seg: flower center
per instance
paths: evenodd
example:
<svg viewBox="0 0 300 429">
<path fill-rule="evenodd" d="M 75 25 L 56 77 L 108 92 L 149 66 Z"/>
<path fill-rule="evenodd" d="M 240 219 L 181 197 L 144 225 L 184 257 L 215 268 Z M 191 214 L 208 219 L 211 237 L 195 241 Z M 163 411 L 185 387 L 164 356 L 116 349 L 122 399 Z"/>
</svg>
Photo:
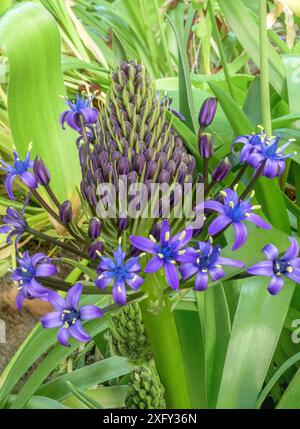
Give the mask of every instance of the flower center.
<svg viewBox="0 0 300 429">
<path fill-rule="evenodd" d="M 245 218 L 245 213 L 243 209 L 240 204 L 241 203 L 235 204 L 237 205 L 231 204 L 227 209 L 227 215 L 231 218 L 233 222 L 238 222 Z"/>
<path fill-rule="evenodd" d="M 291 273 L 293 270 L 292 266 L 287 262 L 283 260 L 278 260 L 273 262 L 273 271 L 276 276 L 281 276 L 279 275 L 284 274 Z"/>
<path fill-rule="evenodd" d="M 78 312 L 75 310 L 71 310 L 65 309 L 62 314 L 61 317 L 61 318 L 63 322 L 63 327 L 68 328 L 69 328 L 70 325 L 74 325 L 78 319 Z"/>
<path fill-rule="evenodd" d="M 128 274 L 128 272 L 125 267 L 121 264 L 119 265 L 117 265 L 113 271 L 114 274 L 116 278 L 122 278 Z"/>
<path fill-rule="evenodd" d="M 26 165 L 23 161 L 19 160 L 17 160 L 14 165 L 14 167 L 17 173 L 20 174 L 21 174 L 27 171 L 27 169 Z"/>
<path fill-rule="evenodd" d="M 168 245 L 166 245 L 161 247 L 160 247 L 158 255 L 161 259 L 163 259 L 167 262 L 168 262 L 173 259 L 173 252 L 172 248 Z"/>
</svg>

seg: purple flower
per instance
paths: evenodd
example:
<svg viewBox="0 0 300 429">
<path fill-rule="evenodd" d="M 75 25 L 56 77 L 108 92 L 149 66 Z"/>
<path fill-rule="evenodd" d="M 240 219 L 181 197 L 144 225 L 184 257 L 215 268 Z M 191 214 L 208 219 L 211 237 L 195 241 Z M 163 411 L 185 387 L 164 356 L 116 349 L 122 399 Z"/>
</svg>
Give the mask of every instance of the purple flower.
<svg viewBox="0 0 300 429">
<path fill-rule="evenodd" d="M 39 277 L 48 277 L 56 275 L 58 271 L 54 265 L 49 263 L 49 259 L 42 253 L 38 253 L 31 257 L 29 255 L 27 250 L 18 260 L 19 266 L 12 273 L 12 279 L 18 282 L 18 294 L 16 300 L 16 305 L 18 309 L 22 309 L 24 298 L 31 299 L 38 298 L 43 299 L 47 299 L 49 292 L 49 290 L 41 285 L 36 279 Z"/>
<path fill-rule="evenodd" d="M 97 123 L 99 114 L 98 110 L 90 105 L 90 100 L 84 98 L 84 96 L 80 97 L 77 93 L 76 99 L 73 103 L 69 100 L 66 100 L 66 104 L 68 105 L 70 109 L 63 112 L 60 117 L 60 122 L 63 129 L 65 129 L 64 126 L 65 122 L 72 128 L 77 132 L 82 133 L 82 123 L 81 118 L 82 118 L 85 126 L 91 126 Z"/>
<path fill-rule="evenodd" d="M 0 234 L 8 234 L 6 241 L 9 245 L 12 241 L 12 237 L 16 237 L 15 245 L 17 245 L 20 239 L 27 228 L 27 223 L 25 218 L 22 212 L 20 214 L 14 207 L 9 207 L 6 211 L 6 215 L 3 216 L 2 221 L 3 224 L 0 228 Z"/>
<path fill-rule="evenodd" d="M 90 335 L 83 329 L 81 322 L 87 320 L 103 317 L 103 311 L 98 307 L 94 305 L 85 305 L 78 309 L 79 301 L 82 293 L 83 287 L 80 283 L 77 283 L 68 291 L 65 299 L 63 298 L 55 292 L 49 293 L 48 300 L 55 310 L 56 311 L 46 314 L 41 318 L 41 322 L 44 328 L 52 328 L 61 326 L 58 332 L 57 337 L 58 341 L 63 345 L 68 347 L 69 345 L 68 340 L 70 336 L 81 342 L 86 342 L 91 339 Z"/>
<path fill-rule="evenodd" d="M 170 226 L 167 220 L 163 220 L 161 225 L 159 242 L 156 241 L 154 237 L 150 235 L 150 238 L 140 237 L 142 236 L 131 236 L 130 239 L 131 244 L 138 249 L 155 255 L 148 263 L 144 271 L 148 273 L 152 273 L 157 271 L 162 267 L 164 267 L 167 280 L 172 289 L 178 289 L 179 285 L 179 275 L 175 263 L 180 261 L 182 256 L 185 252 L 184 248 L 191 239 L 193 231 L 191 228 L 187 228 L 181 232 L 177 234 L 172 238 L 170 231 Z"/>
<path fill-rule="evenodd" d="M 272 277 L 268 287 L 268 291 L 273 295 L 278 294 L 282 288 L 284 284 L 283 276 L 285 276 L 297 283 L 300 284 L 300 258 L 298 257 L 299 251 L 299 246 L 297 240 L 289 236 L 289 239 L 291 244 L 283 256 L 279 259 L 278 249 L 271 243 L 266 245 L 262 250 L 266 256 L 267 260 L 258 263 L 250 267 L 247 271 L 250 274 L 255 275 Z"/>
<path fill-rule="evenodd" d="M 250 201 L 252 194 L 248 199 L 244 201 L 240 199 L 236 192 L 230 189 L 226 189 L 220 193 L 223 195 L 223 203 L 212 200 L 204 201 L 204 208 L 216 211 L 221 214 L 217 218 L 213 220 L 208 229 L 209 234 L 214 236 L 226 228 L 231 224 L 233 225 L 235 233 L 235 240 L 231 250 L 236 250 L 242 246 L 247 239 L 247 229 L 243 221 L 249 221 L 261 228 L 266 229 L 271 229 L 272 227 L 256 214 L 252 212 L 261 206 L 252 206 Z"/>
<path fill-rule="evenodd" d="M 14 156 L 14 164 L 10 165 L 2 160 L 0 160 L 1 169 L 7 173 L 4 182 L 5 188 L 8 195 L 11 200 L 14 200 L 15 198 L 12 191 L 13 182 L 16 177 L 19 177 L 22 182 L 30 189 L 35 189 L 37 186 L 37 181 L 33 172 L 27 171 L 33 167 L 33 161 L 30 160 L 30 147 L 29 150 L 23 162 L 22 159 L 21 161 L 16 151 L 13 152 Z"/>
<path fill-rule="evenodd" d="M 280 140 L 280 136 L 268 138 L 263 130 L 262 130 L 261 134 L 249 135 L 242 136 L 235 140 L 233 145 L 241 143 L 244 145 L 240 154 L 240 160 L 243 164 L 246 162 L 256 170 L 264 163 L 264 167 L 261 175 L 270 178 L 274 178 L 282 175 L 285 169 L 286 159 L 294 155 L 292 154 L 284 155 L 283 151 L 290 143 L 292 139 L 287 143 L 278 148 L 278 144 Z"/>
<path fill-rule="evenodd" d="M 112 295 L 115 302 L 120 305 L 126 305 L 126 290 L 125 283 L 130 286 L 133 290 L 137 291 L 143 283 L 144 280 L 136 274 L 142 270 L 138 261 L 139 257 L 132 257 L 125 262 L 126 254 L 122 249 L 121 243 L 119 245 L 117 251 L 114 252 L 114 259 L 102 256 L 97 269 L 99 275 L 95 282 L 96 286 L 102 290 L 113 281 Z"/>
<path fill-rule="evenodd" d="M 218 245 L 213 247 L 210 241 L 205 242 L 199 241 L 196 249 L 187 249 L 185 254 L 182 257 L 183 264 L 179 267 L 183 280 L 186 280 L 196 274 L 194 290 L 199 291 L 207 290 L 208 284 L 208 276 L 210 275 L 213 281 L 217 281 L 226 275 L 222 267 L 224 266 L 230 266 L 242 268 L 245 265 L 241 262 L 220 256 L 221 250 L 221 246 Z"/>
</svg>

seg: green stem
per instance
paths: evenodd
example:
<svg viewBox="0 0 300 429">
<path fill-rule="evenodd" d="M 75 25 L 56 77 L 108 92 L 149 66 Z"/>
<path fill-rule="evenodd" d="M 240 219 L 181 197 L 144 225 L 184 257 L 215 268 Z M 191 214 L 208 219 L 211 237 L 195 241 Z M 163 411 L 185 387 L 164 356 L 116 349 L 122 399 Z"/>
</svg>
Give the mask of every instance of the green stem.
<svg viewBox="0 0 300 429">
<path fill-rule="evenodd" d="M 272 135 L 271 119 L 270 102 L 269 77 L 268 49 L 268 36 L 266 23 L 267 15 L 267 0 L 260 0 L 260 7 L 259 11 L 260 23 L 259 31 L 260 37 L 260 67 L 261 89 L 261 96 L 262 112 L 263 124 L 265 131 L 268 136 Z"/>
<path fill-rule="evenodd" d="M 155 274 L 147 275 L 142 289 L 147 292 L 148 296 L 140 305 L 146 330 L 151 346 L 157 370 L 159 374 L 161 381 L 165 388 L 165 392 L 167 407 L 176 409 L 185 408 L 191 408 L 182 354 L 174 314 L 171 308 L 171 303 L 169 298 L 163 295 L 163 286 L 165 282 L 162 276 L 158 279 Z"/>
<path fill-rule="evenodd" d="M 217 25 L 213 9 L 213 0 L 208 0 L 207 4 L 211 22 L 213 34 L 219 51 L 221 61 L 225 76 L 229 90 L 231 96 L 234 101 L 238 101 L 236 96 L 234 87 L 227 62 L 225 53 L 224 51 L 222 42 Z"/>
<path fill-rule="evenodd" d="M 159 10 L 158 0 L 154 0 L 154 5 L 157 21 L 158 24 L 161 37 L 162 44 L 165 56 L 167 61 L 170 74 L 170 76 L 174 76 L 174 72 L 172 66 L 171 59 L 165 34 L 164 29 L 162 23 L 162 19 Z"/>
</svg>

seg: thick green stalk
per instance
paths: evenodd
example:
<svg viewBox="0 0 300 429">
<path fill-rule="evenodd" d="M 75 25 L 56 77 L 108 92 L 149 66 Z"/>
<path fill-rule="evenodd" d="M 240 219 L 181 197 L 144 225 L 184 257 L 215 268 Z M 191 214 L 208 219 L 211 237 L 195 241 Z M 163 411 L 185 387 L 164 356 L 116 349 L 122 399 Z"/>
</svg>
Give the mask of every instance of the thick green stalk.
<svg viewBox="0 0 300 429">
<path fill-rule="evenodd" d="M 232 81 L 227 62 L 225 53 L 223 47 L 216 21 L 213 8 L 213 0 L 208 0 L 207 4 L 211 23 L 214 36 L 219 52 L 221 61 L 229 91 L 231 96 L 234 101 L 238 101 L 237 100 L 234 87 Z"/>
<path fill-rule="evenodd" d="M 260 11 L 259 15 L 260 19 L 260 27 L 259 25 L 260 33 L 260 68 L 261 90 L 261 96 L 262 112 L 263 124 L 265 131 L 268 136 L 271 136 L 272 132 L 271 121 L 270 100 L 269 79 L 268 49 L 268 36 L 266 23 L 267 15 L 267 0 L 260 0 Z"/>
<path fill-rule="evenodd" d="M 143 319 L 151 346 L 157 370 L 165 390 L 167 408 L 172 408 L 176 409 L 185 408 L 191 408 L 191 404 L 189 396 L 182 354 L 180 347 L 179 339 L 173 310 L 171 312 L 171 303 L 169 298 L 163 295 L 163 286 L 165 282 L 163 276 L 158 277 L 155 273 L 146 277 L 143 289 L 147 292 L 148 296 L 145 300 L 140 303 Z"/>
</svg>

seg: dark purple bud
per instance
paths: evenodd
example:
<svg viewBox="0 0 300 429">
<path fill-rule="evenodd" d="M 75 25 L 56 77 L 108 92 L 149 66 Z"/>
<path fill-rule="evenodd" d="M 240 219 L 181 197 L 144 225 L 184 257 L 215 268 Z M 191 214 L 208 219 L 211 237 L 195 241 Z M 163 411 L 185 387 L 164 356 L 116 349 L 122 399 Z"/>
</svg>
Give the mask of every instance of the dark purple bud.
<svg viewBox="0 0 300 429">
<path fill-rule="evenodd" d="M 137 183 L 138 179 L 138 175 L 137 175 L 136 171 L 130 171 L 127 176 L 128 185 L 130 185 L 134 183 Z"/>
<path fill-rule="evenodd" d="M 100 164 L 100 165 L 102 168 L 107 164 L 108 160 L 108 153 L 106 151 L 102 151 L 104 152 L 101 152 L 99 156 Z"/>
<path fill-rule="evenodd" d="M 167 154 L 163 151 L 161 151 L 157 153 L 156 157 L 155 161 L 159 164 L 161 169 L 164 169 L 167 162 Z"/>
<path fill-rule="evenodd" d="M 148 147 L 145 152 L 144 154 L 146 158 L 146 160 L 147 162 L 153 160 L 154 156 L 154 149 L 152 147 Z"/>
<path fill-rule="evenodd" d="M 199 140 L 199 149 L 200 155 L 201 157 L 206 159 L 210 158 L 213 154 L 214 150 L 214 144 L 213 137 L 208 133 L 200 133 Z"/>
<path fill-rule="evenodd" d="M 129 221 L 128 218 L 119 218 L 117 224 L 119 230 L 123 231 L 127 229 L 129 225 Z"/>
<path fill-rule="evenodd" d="M 183 184 L 185 181 L 187 173 L 187 166 L 185 164 L 181 164 L 178 169 L 178 174 L 177 179 L 180 184 Z"/>
<path fill-rule="evenodd" d="M 193 174 L 196 164 L 195 158 L 191 155 L 190 155 L 188 164 L 188 168 L 187 173 L 189 174 Z"/>
<path fill-rule="evenodd" d="M 213 120 L 216 112 L 218 101 L 216 98 L 210 97 L 206 99 L 202 105 L 199 113 L 198 120 L 200 127 L 201 128 L 209 126 Z"/>
<path fill-rule="evenodd" d="M 150 234 L 154 237 L 156 241 L 159 241 L 160 239 L 160 233 L 161 227 L 157 222 L 154 226 L 153 224 L 152 230 L 151 228 Z"/>
<path fill-rule="evenodd" d="M 138 175 L 141 175 L 146 161 L 145 160 L 145 156 L 142 154 L 139 153 L 135 155 L 133 159 L 133 164 L 134 168 Z"/>
<path fill-rule="evenodd" d="M 166 169 L 170 174 L 173 177 L 175 175 L 176 169 L 176 164 L 174 160 L 170 159 L 167 163 L 166 165 Z"/>
<path fill-rule="evenodd" d="M 213 172 L 212 175 L 212 180 L 215 182 L 219 182 L 223 180 L 223 179 L 227 177 L 231 169 L 231 165 L 229 160 L 226 156 L 217 166 Z"/>
<path fill-rule="evenodd" d="M 117 161 L 122 158 L 122 156 L 121 152 L 117 151 L 116 151 L 112 154 L 111 158 L 113 162 Z"/>
<path fill-rule="evenodd" d="M 90 219 L 88 227 L 88 234 L 91 240 L 93 240 L 93 241 L 99 237 L 101 233 L 101 223 L 99 219 L 95 217 Z"/>
<path fill-rule="evenodd" d="M 153 179 L 158 170 L 158 166 L 156 162 L 154 161 L 149 161 L 147 164 L 145 178 L 148 179 Z"/>
<path fill-rule="evenodd" d="M 114 167 L 112 162 L 108 162 L 103 168 L 103 174 L 106 181 L 109 182 L 114 180 Z"/>
<path fill-rule="evenodd" d="M 169 183 L 170 179 L 170 172 L 166 170 L 162 170 L 157 179 L 158 183 Z"/>
<path fill-rule="evenodd" d="M 177 147 L 177 149 L 176 147 L 173 153 L 172 158 L 175 162 L 176 163 L 176 167 L 178 167 L 178 165 L 179 165 L 181 161 L 182 153 L 181 149 Z"/>
<path fill-rule="evenodd" d="M 73 218 L 72 211 L 72 206 L 70 201 L 68 200 L 67 200 L 63 202 L 59 210 L 59 214 L 61 221 L 65 224 L 66 224 L 72 221 L 72 216 Z"/>
<path fill-rule="evenodd" d="M 117 170 L 119 175 L 126 175 L 130 170 L 130 162 L 128 158 L 122 157 L 118 162 L 117 166 Z"/>
<path fill-rule="evenodd" d="M 33 170 L 35 177 L 39 184 L 41 184 L 43 186 L 48 185 L 50 181 L 50 173 L 48 169 L 46 168 L 45 164 L 42 159 L 37 157 L 34 162 L 33 166 Z"/>
<path fill-rule="evenodd" d="M 100 258 L 103 253 L 104 249 L 104 245 L 103 242 L 98 241 L 94 241 L 89 247 L 88 250 L 88 254 L 91 259 L 95 259 Z"/>
</svg>

